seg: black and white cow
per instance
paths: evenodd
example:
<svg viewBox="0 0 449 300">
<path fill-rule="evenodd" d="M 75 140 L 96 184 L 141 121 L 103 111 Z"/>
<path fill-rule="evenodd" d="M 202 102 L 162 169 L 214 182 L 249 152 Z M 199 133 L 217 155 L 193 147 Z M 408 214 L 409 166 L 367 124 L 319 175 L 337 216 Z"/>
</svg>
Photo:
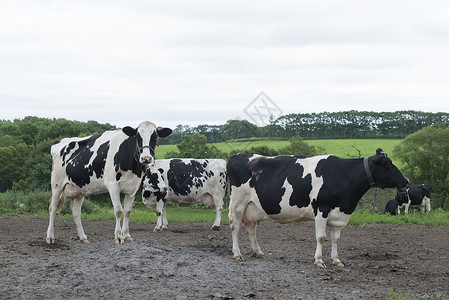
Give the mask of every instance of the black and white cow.
<svg viewBox="0 0 449 300">
<path fill-rule="evenodd" d="M 399 204 L 397 200 L 396 199 L 392 199 L 387 202 L 387 203 L 384 210 L 384 214 L 386 213 L 390 213 L 392 215 L 396 215 L 398 214 Z"/>
<path fill-rule="evenodd" d="M 65 197 L 71 199 L 71 207 L 79 238 L 83 242 L 88 242 L 81 223 L 81 208 L 85 195 L 98 194 L 109 192 L 114 208 L 116 218 L 115 237 L 115 243 L 122 243 L 126 240 L 132 240 L 129 231 L 129 219 L 135 195 L 141 184 L 145 171 L 145 167 L 154 162 L 154 151 L 158 137 L 166 137 L 173 131 L 169 128 L 157 129 L 153 123 L 147 121 L 142 123 L 135 129 L 126 126 L 122 130 L 108 131 L 100 134 L 82 138 L 65 138 L 51 147 L 52 163 L 51 185 L 52 191 L 52 197 L 49 209 L 50 217 L 46 243 L 54 243 L 54 221 L 55 215 L 63 206 Z M 120 199 L 120 192 L 125 195 L 123 210 Z M 123 214 L 123 226 L 119 225 Z"/>
<path fill-rule="evenodd" d="M 408 198 L 398 209 L 398 214 L 400 214 L 400 210 L 404 207 L 404 213 L 408 215 L 409 205 L 415 206 L 419 206 L 422 212 L 426 211 L 430 213 L 431 207 L 430 200 L 430 187 L 426 184 L 416 184 L 414 185 L 410 185 L 407 191 L 408 193 Z"/>
<path fill-rule="evenodd" d="M 239 232 L 242 221 L 246 226 L 251 245 L 253 256 L 265 258 L 264 254 L 259 247 L 256 237 L 256 226 L 261 220 L 270 219 L 280 223 L 286 223 L 304 221 L 314 221 L 317 245 L 315 255 L 315 264 L 320 267 L 325 267 L 322 257 L 322 249 L 326 236 L 326 226 L 331 228 L 331 238 L 332 246 L 331 257 L 335 266 L 344 266 L 338 257 L 337 248 L 337 242 L 340 236 L 340 230 L 346 226 L 350 216 L 354 211 L 361 197 L 374 185 L 381 188 L 392 187 L 405 187 L 408 181 L 382 150 L 377 148 L 376 155 L 367 158 L 353 159 L 344 159 L 330 155 L 310 157 L 292 156 L 281 156 L 269 157 L 257 155 L 239 154 L 232 156 L 228 162 L 227 169 L 231 192 L 229 210 L 229 217 L 232 233 L 233 246 L 232 250 L 234 259 L 242 260 L 238 239 Z"/>
<path fill-rule="evenodd" d="M 156 208 L 158 217 L 157 224 L 154 231 L 158 230 L 167 229 L 168 223 L 166 217 L 166 201 L 183 204 L 191 204 L 202 203 L 209 207 L 215 207 L 216 211 L 216 218 L 211 229 L 218 230 L 220 226 L 223 203 L 223 199 L 226 188 L 226 161 L 222 159 L 165 159 L 155 161 L 155 167 L 159 170 L 168 189 L 166 193 L 158 191 L 154 192 L 158 188 L 155 187 L 160 180 L 158 174 L 154 174 L 151 170 L 147 170 L 143 183 L 142 190 L 142 198 L 145 205 L 150 208 Z"/>
</svg>

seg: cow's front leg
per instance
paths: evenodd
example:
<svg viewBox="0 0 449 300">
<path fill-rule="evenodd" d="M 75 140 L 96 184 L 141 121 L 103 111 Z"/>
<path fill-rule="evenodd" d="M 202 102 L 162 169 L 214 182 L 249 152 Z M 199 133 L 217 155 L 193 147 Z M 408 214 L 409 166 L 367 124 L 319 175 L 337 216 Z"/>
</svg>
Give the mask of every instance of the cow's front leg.
<svg viewBox="0 0 449 300">
<path fill-rule="evenodd" d="M 72 216 L 73 216 L 77 231 L 79 237 L 81 241 L 81 242 L 85 243 L 89 243 L 89 242 L 86 235 L 85 234 L 81 221 L 81 210 L 82 204 L 84 200 L 84 197 L 78 197 L 80 198 L 75 198 L 71 200 L 71 204 Z"/>
<path fill-rule="evenodd" d="M 338 240 L 340 237 L 340 233 L 341 233 L 340 229 L 332 228 L 331 229 L 331 233 L 330 231 L 331 237 L 332 248 L 331 253 L 331 257 L 333 261 L 333 264 L 338 267 L 344 267 L 344 264 L 339 260 L 338 255 L 337 244 Z"/>
<path fill-rule="evenodd" d="M 315 218 L 315 223 L 316 237 L 317 243 L 315 255 L 315 265 L 322 268 L 326 267 L 326 266 L 323 261 L 322 256 L 322 250 L 324 243 L 326 239 L 326 225 L 327 219 L 326 219 L 322 217 L 322 213 L 318 211 L 318 213 L 316 217 Z"/>
<path fill-rule="evenodd" d="M 125 194 L 124 201 L 124 215 L 122 229 L 121 235 L 122 239 L 122 243 L 125 241 L 133 241 L 133 239 L 130 234 L 129 231 L 129 220 L 132 209 L 134 199 L 135 195 L 133 195 Z"/>
<path fill-rule="evenodd" d="M 157 222 L 155 227 L 153 231 L 155 232 L 158 231 L 162 230 L 164 225 L 163 223 L 165 221 L 166 222 L 165 227 L 166 230 L 167 228 L 168 223 L 166 220 L 166 214 L 165 216 L 166 207 L 165 202 L 161 199 L 162 200 L 157 200 L 156 204 L 156 208 Z M 163 218 L 165 218 L 165 220 L 163 221 Z"/>
<path fill-rule="evenodd" d="M 121 229 L 121 218 L 123 214 L 123 210 L 120 199 L 120 192 L 118 191 L 112 190 L 109 191 L 111 198 L 111 199 L 114 209 L 114 214 L 116 218 L 116 224 L 114 234 L 114 238 L 115 244 L 119 244 L 124 242 L 121 239 L 121 234 L 122 236 Z"/>
</svg>

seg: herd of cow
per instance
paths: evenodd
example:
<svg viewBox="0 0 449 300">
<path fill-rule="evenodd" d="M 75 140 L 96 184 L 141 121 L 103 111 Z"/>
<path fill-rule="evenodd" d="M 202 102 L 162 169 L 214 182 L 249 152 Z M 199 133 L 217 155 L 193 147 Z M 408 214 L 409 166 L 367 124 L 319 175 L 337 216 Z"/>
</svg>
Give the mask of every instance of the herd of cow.
<svg viewBox="0 0 449 300">
<path fill-rule="evenodd" d="M 224 195 L 228 192 L 229 221 L 232 233 L 232 250 L 234 259 L 242 260 L 238 237 L 243 222 L 248 233 L 253 256 L 261 258 L 265 257 L 258 244 L 256 236 L 256 227 L 261 220 L 269 219 L 281 223 L 315 221 L 316 240 L 315 265 L 325 267 L 322 257 L 322 249 L 326 236 L 326 227 L 330 228 L 331 244 L 331 256 L 334 266 L 344 266 L 338 257 L 337 242 L 340 236 L 340 230 L 344 228 L 362 196 L 372 187 L 389 188 L 396 187 L 398 191 L 396 198 L 387 204 L 386 210 L 394 214 L 404 205 L 407 214 L 409 204 L 415 205 L 415 198 L 422 193 L 421 202 L 430 211 L 430 197 L 427 185 L 408 186 L 408 180 L 379 147 L 374 156 L 358 159 L 345 159 L 329 155 L 311 157 L 295 156 L 280 156 L 270 157 L 254 154 L 240 153 L 231 157 L 227 162 L 221 159 L 175 159 L 155 160 L 155 149 L 158 137 L 165 138 L 173 131 L 168 128 L 158 128 L 151 122 L 146 121 L 140 124 L 136 129 L 129 127 L 83 138 L 65 138 L 51 147 L 52 160 L 50 217 L 46 242 L 54 244 L 54 215 L 62 208 L 65 198 L 71 199 L 71 208 L 79 238 L 84 244 L 88 242 L 81 223 L 81 206 L 85 196 L 109 192 L 113 204 L 116 223 L 114 234 L 116 244 L 132 240 L 129 230 L 129 220 L 135 195 L 141 189 L 143 202 L 147 207 L 155 208 L 158 218 L 155 230 L 167 229 L 165 201 L 188 204 L 201 203 L 216 208 L 216 218 L 211 229 L 218 229 L 220 225 Z M 123 208 L 120 199 L 120 193 L 124 194 Z"/>
</svg>

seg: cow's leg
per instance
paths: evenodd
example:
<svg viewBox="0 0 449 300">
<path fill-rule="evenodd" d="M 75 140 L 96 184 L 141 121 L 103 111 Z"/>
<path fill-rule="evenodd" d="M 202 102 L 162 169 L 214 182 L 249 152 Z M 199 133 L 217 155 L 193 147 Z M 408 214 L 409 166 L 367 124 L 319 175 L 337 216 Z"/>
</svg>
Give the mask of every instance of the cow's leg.
<svg viewBox="0 0 449 300">
<path fill-rule="evenodd" d="M 124 201 L 124 213 L 122 229 L 122 242 L 125 241 L 133 241 L 133 239 L 130 234 L 129 231 L 129 220 L 132 209 L 133 203 L 135 196 L 136 195 L 133 195 L 125 194 Z"/>
<path fill-rule="evenodd" d="M 167 230 L 168 228 L 168 223 L 166 215 L 166 204 L 165 201 L 163 206 L 162 223 L 162 230 Z"/>
<path fill-rule="evenodd" d="M 47 231 L 46 243 L 55 243 L 54 232 L 54 221 L 56 213 L 58 209 L 59 203 L 60 201 L 64 202 L 64 197 L 62 193 L 62 189 L 52 189 L 52 195 L 51 202 L 49 208 L 49 225 Z"/>
<path fill-rule="evenodd" d="M 431 211 L 431 202 L 430 204 L 431 199 L 426 196 L 425 196 L 423 201 L 425 204 L 426 211 L 429 212 Z"/>
<path fill-rule="evenodd" d="M 338 255 L 337 243 L 340 236 L 341 230 L 336 228 L 331 228 L 331 233 L 330 231 L 332 247 L 331 253 L 331 257 L 333 261 L 333 264 L 338 267 L 344 267 L 344 264 L 339 260 Z"/>
<path fill-rule="evenodd" d="M 162 230 L 163 226 L 163 218 L 165 211 L 165 202 L 161 199 L 156 201 L 156 208 L 157 222 L 155 227 L 153 231 L 155 232 L 156 231 Z"/>
<path fill-rule="evenodd" d="M 411 202 L 409 200 L 409 202 L 404 204 L 405 209 L 404 214 L 407 215 L 408 214 L 408 210 Z"/>
<path fill-rule="evenodd" d="M 211 228 L 211 230 L 219 230 L 221 222 L 221 217 L 223 210 L 223 196 L 225 195 L 220 194 L 218 195 L 216 194 L 212 196 L 213 198 L 214 203 L 216 212 L 216 217 L 214 222 Z"/>
<path fill-rule="evenodd" d="M 248 202 L 246 199 L 239 198 L 233 195 L 238 193 L 238 190 L 233 194 L 231 194 L 231 198 L 229 206 L 229 214 L 228 212 L 230 227 L 231 227 L 233 246 L 232 250 L 233 254 L 233 258 L 236 260 L 243 260 L 243 256 L 241 254 L 239 246 L 238 238 L 243 216 Z"/>
<path fill-rule="evenodd" d="M 264 254 L 261 250 L 258 243 L 256 236 L 256 229 L 258 224 L 263 218 L 260 214 L 258 209 L 254 203 L 250 202 L 247 206 L 245 210 L 244 215 L 242 220 L 246 227 L 248 234 L 252 250 L 251 256 L 258 258 L 266 258 Z"/>
<path fill-rule="evenodd" d="M 324 243 L 326 239 L 326 225 L 327 219 L 323 218 L 321 212 L 318 212 L 317 216 L 315 218 L 315 223 L 316 237 L 317 243 L 315 255 L 315 265 L 322 268 L 326 267 L 323 261 L 322 256 L 322 250 Z"/>
<path fill-rule="evenodd" d="M 109 191 L 111 199 L 114 209 L 114 214 L 116 218 L 116 224 L 114 232 L 114 238 L 115 244 L 123 243 L 125 241 L 121 240 L 122 234 L 121 223 L 120 225 L 122 214 L 123 216 L 123 210 L 120 199 L 120 193 L 118 190 L 110 189 Z"/>
<path fill-rule="evenodd" d="M 71 200 L 71 204 L 72 216 L 73 216 L 77 231 L 78 236 L 83 243 L 87 243 L 89 242 L 85 233 L 82 226 L 81 219 L 81 210 L 82 204 L 84 200 L 84 197 L 77 197 L 79 198 L 74 198 Z"/>
</svg>

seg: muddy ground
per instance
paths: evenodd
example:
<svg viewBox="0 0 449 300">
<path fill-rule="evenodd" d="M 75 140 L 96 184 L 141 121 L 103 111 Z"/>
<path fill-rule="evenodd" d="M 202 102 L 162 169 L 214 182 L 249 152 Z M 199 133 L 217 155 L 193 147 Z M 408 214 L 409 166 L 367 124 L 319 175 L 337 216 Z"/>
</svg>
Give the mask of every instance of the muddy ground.
<svg viewBox="0 0 449 300">
<path fill-rule="evenodd" d="M 250 250 L 246 232 L 241 232 L 241 248 L 246 260 L 242 262 L 234 261 L 231 257 L 231 236 L 228 224 L 224 224 L 219 231 L 210 231 L 208 223 L 170 223 L 168 232 L 152 232 L 154 223 L 131 223 L 131 233 L 135 241 L 121 245 L 114 245 L 113 239 L 114 221 L 84 221 L 83 225 L 91 243 L 82 245 L 76 237 L 74 222 L 57 218 L 55 225 L 56 245 L 46 245 L 45 238 L 48 221 L 28 216 L 0 217 L 0 299 L 385 299 L 391 288 L 410 299 L 421 299 L 424 295 L 449 299 L 449 228 L 408 225 L 372 225 L 361 227 L 356 226 L 343 229 L 339 245 L 340 258 L 347 266 L 343 268 L 332 267 L 330 256 L 330 241 L 326 242 L 323 254 L 328 265 L 327 269 L 319 269 L 313 265 L 315 246 L 313 223 L 283 225 L 267 222 L 261 224 L 258 231 L 259 242 L 267 257 L 266 261 L 249 257 Z"/>
</svg>

